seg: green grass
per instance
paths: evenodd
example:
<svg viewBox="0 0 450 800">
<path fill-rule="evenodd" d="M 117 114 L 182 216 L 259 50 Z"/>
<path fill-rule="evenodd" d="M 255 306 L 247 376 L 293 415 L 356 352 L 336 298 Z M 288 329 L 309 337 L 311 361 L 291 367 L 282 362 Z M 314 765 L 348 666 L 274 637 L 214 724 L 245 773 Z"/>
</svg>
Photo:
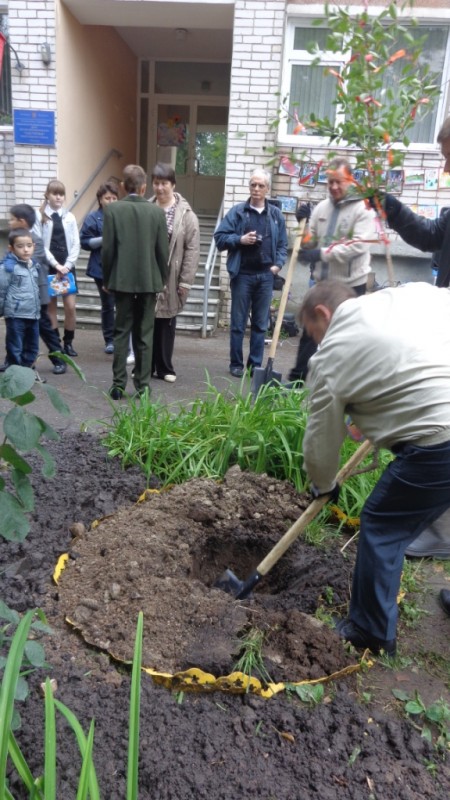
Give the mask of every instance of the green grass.
<svg viewBox="0 0 450 800">
<path fill-rule="evenodd" d="M 254 401 L 251 393 L 226 397 L 208 382 L 206 394 L 183 408 L 158 402 L 152 404 L 148 398 L 116 408 L 104 440 L 110 456 L 121 458 L 122 466 L 138 465 L 149 479 L 154 476 L 164 485 L 183 482 L 195 477 L 221 479 L 230 467 L 238 464 L 241 469 L 259 473 L 265 472 L 273 477 L 290 481 L 300 493 L 305 490 L 306 478 L 303 468 L 302 445 L 307 415 L 304 401 L 306 393 L 282 390 L 276 387 L 264 386 Z"/>
<path fill-rule="evenodd" d="M 244 393 L 243 384 L 237 395 L 220 393 L 208 380 L 204 395 L 182 408 L 175 404 L 166 405 L 160 401 L 153 403 L 146 397 L 115 408 L 111 421 L 106 424 L 106 432 L 103 440 L 110 456 L 119 458 L 124 467 L 136 465 L 145 473 L 148 483 L 153 476 L 164 486 L 181 483 L 196 477 L 221 479 L 232 466 L 237 465 L 244 471 L 267 474 L 277 479 L 289 481 L 299 493 L 306 491 L 309 485 L 303 465 L 302 445 L 308 416 L 306 401 L 307 391 L 290 391 L 278 386 L 263 385 L 255 400 L 251 393 Z M 382 452 L 379 466 L 374 470 L 355 477 L 345 482 L 341 489 L 339 506 L 347 517 L 358 517 L 363 504 L 391 456 Z M 332 531 L 323 524 L 329 512 L 325 511 L 308 530 L 311 543 L 325 546 Z M 341 454 L 342 465 L 359 446 L 349 439 L 344 442 Z"/>
</svg>

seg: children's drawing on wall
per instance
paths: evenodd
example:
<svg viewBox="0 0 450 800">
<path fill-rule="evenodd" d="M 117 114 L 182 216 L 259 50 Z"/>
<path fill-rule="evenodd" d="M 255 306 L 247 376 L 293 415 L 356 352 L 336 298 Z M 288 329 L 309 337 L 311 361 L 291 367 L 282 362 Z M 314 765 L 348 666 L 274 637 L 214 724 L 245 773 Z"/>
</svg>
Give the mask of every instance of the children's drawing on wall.
<svg viewBox="0 0 450 800">
<path fill-rule="evenodd" d="M 421 168 L 408 168 L 404 170 L 404 184 L 405 188 L 412 186 L 422 186 L 424 182 L 425 170 Z"/>
<path fill-rule="evenodd" d="M 439 169 L 429 168 L 425 169 L 424 176 L 424 189 L 430 191 L 437 190 L 439 183 Z"/>
<path fill-rule="evenodd" d="M 404 177 L 403 170 L 388 170 L 385 177 L 386 181 L 386 191 L 395 194 L 401 194 L 403 187 Z"/>
<path fill-rule="evenodd" d="M 300 165 L 293 162 L 288 156 L 285 155 L 280 157 L 278 168 L 278 173 L 292 177 L 298 177 L 300 174 Z"/>
<path fill-rule="evenodd" d="M 303 186 L 312 187 L 316 185 L 319 168 L 319 164 L 312 162 L 301 164 L 299 180 L 299 185 Z"/>
<path fill-rule="evenodd" d="M 442 189 L 450 189 L 450 173 L 445 171 L 441 169 L 439 172 L 439 188 Z"/>
</svg>

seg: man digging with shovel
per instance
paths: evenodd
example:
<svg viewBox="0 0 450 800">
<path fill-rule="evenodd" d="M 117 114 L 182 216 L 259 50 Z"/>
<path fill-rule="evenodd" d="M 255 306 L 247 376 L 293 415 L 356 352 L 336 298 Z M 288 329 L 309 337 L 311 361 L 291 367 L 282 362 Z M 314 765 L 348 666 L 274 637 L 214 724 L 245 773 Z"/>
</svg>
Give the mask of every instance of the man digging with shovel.
<svg viewBox="0 0 450 800">
<path fill-rule="evenodd" d="M 338 621 L 336 629 L 340 636 L 358 648 L 369 648 L 375 655 L 381 651 L 392 657 L 396 654 L 397 600 L 405 551 L 412 541 L 450 507 L 450 292 L 424 283 L 410 283 L 398 288 L 389 288 L 371 295 L 356 297 L 352 289 L 339 282 L 323 281 L 308 291 L 300 309 L 300 321 L 320 348 L 310 361 L 307 384 L 310 390 L 310 412 L 303 443 L 304 464 L 317 496 L 336 492 L 335 479 L 341 446 L 346 434 L 345 419 L 347 415 L 375 447 L 388 449 L 397 456 L 388 466 L 363 506 L 348 618 Z"/>
</svg>

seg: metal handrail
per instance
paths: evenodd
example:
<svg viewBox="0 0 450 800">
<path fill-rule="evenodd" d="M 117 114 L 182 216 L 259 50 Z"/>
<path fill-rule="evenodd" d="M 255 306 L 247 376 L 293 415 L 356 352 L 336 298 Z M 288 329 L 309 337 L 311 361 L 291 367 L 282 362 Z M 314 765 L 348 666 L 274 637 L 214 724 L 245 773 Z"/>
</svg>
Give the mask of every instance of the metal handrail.
<svg viewBox="0 0 450 800">
<path fill-rule="evenodd" d="M 72 211 L 75 206 L 85 194 L 111 157 L 121 158 L 123 154 L 115 148 L 111 148 L 111 150 L 106 154 L 97 167 L 83 185 L 72 202 L 67 207 L 69 211 Z"/>
<path fill-rule="evenodd" d="M 217 255 L 218 251 L 213 234 L 205 265 L 204 291 L 203 300 L 203 310 L 202 321 L 201 338 L 207 338 L 208 310 L 209 292 Z M 214 228 L 214 232 L 216 231 L 223 217 L 224 203 L 223 198 L 221 204 Z"/>
</svg>

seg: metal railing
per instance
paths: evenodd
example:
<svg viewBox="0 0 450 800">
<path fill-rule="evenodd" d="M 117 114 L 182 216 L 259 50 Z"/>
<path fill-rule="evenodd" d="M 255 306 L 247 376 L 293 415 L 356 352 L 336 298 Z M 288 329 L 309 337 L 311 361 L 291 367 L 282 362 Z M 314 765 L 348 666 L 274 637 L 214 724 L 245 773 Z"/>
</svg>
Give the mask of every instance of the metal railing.
<svg viewBox="0 0 450 800">
<path fill-rule="evenodd" d="M 115 148 L 111 148 L 88 178 L 81 188 L 72 202 L 67 207 L 70 212 L 76 205 L 90 188 L 97 177 L 101 172 L 106 164 L 112 157 L 121 158 L 123 154 Z"/>
<path fill-rule="evenodd" d="M 208 316 L 208 311 L 209 293 L 218 251 L 213 234 L 205 265 L 204 289 L 203 300 L 203 312 L 202 319 L 201 338 L 207 338 Z M 213 231 L 216 231 L 223 217 L 224 203 L 223 198 L 221 204 Z"/>
</svg>

